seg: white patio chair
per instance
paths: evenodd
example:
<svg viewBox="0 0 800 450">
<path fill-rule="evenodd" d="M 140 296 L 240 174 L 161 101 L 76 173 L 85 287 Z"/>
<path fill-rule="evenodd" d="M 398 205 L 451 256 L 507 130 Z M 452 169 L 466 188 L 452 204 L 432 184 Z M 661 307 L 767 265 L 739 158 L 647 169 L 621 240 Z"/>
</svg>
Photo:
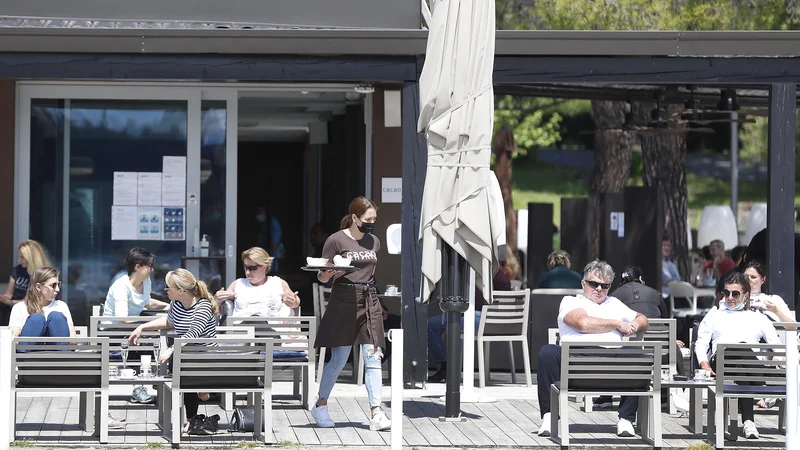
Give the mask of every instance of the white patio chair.
<svg viewBox="0 0 800 450">
<path fill-rule="evenodd" d="M 479 383 L 481 388 L 485 387 L 486 382 L 489 378 L 490 361 L 489 356 L 489 347 L 492 342 L 508 342 L 510 357 L 512 383 L 516 383 L 516 371 L 513 347 L 514 342 L 521 342 L 523 361 L 525 370 L 526 386 L 532 386 L 530 356 L 528 341 L 528 318 L 530 302 L 530 289 L 515 291 L 492 291 L 493 303 L 483 305 L 480 323 L 476 337 L 478 345 Z"/>
</svg>

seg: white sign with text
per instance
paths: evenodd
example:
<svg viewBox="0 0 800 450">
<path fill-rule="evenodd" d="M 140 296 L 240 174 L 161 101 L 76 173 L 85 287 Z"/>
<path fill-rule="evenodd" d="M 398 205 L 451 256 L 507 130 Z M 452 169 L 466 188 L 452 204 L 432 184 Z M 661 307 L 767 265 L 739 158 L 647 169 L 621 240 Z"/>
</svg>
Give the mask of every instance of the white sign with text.
<svg viewBox="0 0 800 450">
<path fill-rule="evenodd" d="M 382 178 L 381 191 L 382 191 L 381 200 L 382 203 L 402 203 L 402 178 Z"/>
</svg>

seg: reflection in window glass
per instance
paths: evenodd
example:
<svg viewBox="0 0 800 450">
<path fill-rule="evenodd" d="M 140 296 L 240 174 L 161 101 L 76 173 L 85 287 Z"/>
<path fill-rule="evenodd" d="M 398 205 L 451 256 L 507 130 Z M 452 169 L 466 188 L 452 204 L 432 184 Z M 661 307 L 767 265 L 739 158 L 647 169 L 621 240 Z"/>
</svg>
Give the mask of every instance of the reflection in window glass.
<svg viewBox="0 0 800 450">
<path fill-rule="evenodd" d="M 32 104 L 31 151 L 31 238 L 41 240 L 62 270 L 64 281 L 63 298 L 70 306 L 76 325 L 86 324 L 92 307 L 104 301 L 109 285 L 119 276 L 127 275 L 122 261 L 131 247 L 144 247 L 157 255 L 156 270 L 153 276 L 153 294 L 163 293 L 165 272 L 180 266 L 180 257 L 185 254 L 185 241 L 131 240 L 111 240 L 111 209 L 113 201 L 113 173 L 117 171 L 136 172 L 162 172 L 162 156 L 186 156 L 187 142 L 187 118 L 186 103 L 181 101 L 134 101 L 72 100 L 65 106 L 64 101 L 34 100 Z M 69 203 L 65 208 L 62 202 L 64 185 L 64 158 L 69 154 Z M 60 254 L 64 237 L 68 238 L 68 255 Z M 63 214 L 66 214 L 69 232 L 63 237 Z M 64 107 L 69 108 L 69 124 L 65 123 Z M 34 209 L 38 194 L 43 204 Z"/>
</svg>

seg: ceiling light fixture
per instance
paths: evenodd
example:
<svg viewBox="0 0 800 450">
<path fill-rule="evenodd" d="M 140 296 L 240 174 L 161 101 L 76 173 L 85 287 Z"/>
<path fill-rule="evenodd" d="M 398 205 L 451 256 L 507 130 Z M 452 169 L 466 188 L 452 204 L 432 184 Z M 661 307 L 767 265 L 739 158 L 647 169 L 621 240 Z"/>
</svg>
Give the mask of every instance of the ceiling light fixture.
<svg viewBox="0 0 800 450">
<path fill-rule="evenodd" d="M 359 94 L 370 94 L 374 92 L 375 90 L 373 86 L 371 84 L 367 83 L 362 83 L 352 89 Z"/>
<path fill-rule="evenodd" d="M 735 89 L 722 89 L 720 95 L 720 100 L 716 108 L 721 111 L 738 111 L 739 107 L 736 95 Z"/>
</svg>

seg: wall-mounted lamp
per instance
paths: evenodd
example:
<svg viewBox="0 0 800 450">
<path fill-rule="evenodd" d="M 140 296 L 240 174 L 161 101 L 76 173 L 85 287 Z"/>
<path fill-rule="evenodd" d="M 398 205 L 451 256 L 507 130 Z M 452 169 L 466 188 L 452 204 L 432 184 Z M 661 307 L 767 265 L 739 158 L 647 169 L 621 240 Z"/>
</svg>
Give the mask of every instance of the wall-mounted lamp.
<svg viewBox="0 0 800 450">
<path fill-rule="evenodd" d="M 736 95 L 736 91 L 733 89 L 721 89 L 721 95 L 720 100 L 716 108 L 721 111 L 738 111 L 739 107 Z"/>
</svg>

